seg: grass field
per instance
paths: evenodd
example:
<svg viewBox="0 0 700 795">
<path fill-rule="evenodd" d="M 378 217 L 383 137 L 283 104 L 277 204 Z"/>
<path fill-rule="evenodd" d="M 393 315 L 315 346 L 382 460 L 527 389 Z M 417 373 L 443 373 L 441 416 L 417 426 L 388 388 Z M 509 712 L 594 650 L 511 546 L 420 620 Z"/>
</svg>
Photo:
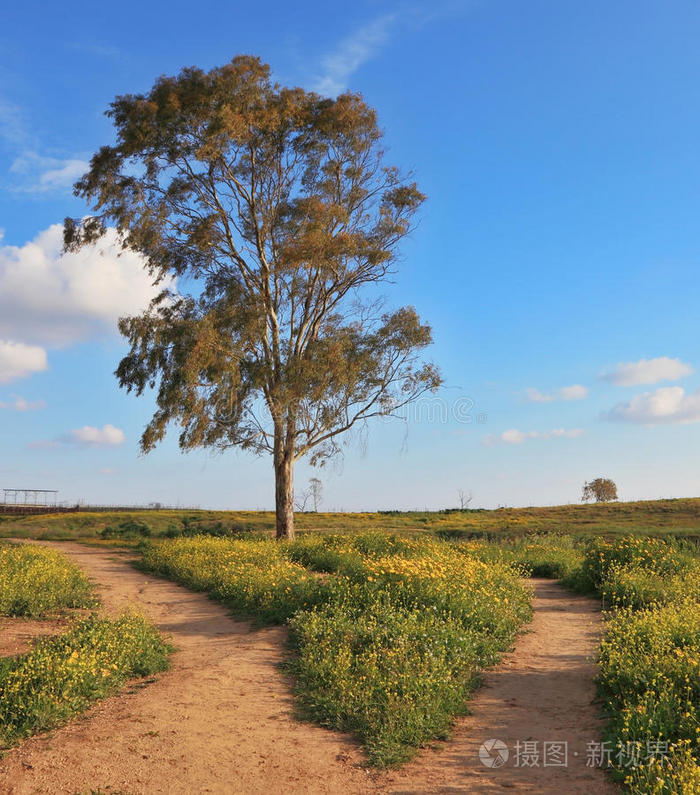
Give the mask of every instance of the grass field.
<svg viewBox="0 0 700 795">
<path fill-rule="evenodd" d="M 588 536 L 629 534 L 662 536 L 667 534 L 700 540 L 700 497 L 663 500 L 598 504 L 577 504 L 549 507 L 505 508 L 492 510 L 471 509 L 430 512 L 320 513 L 301 513 L 296 516 L 298 532 L 363 532 L 367 530 L 429 532 L 447 537 L 516 536 L 532 533 L 555 533 Z M 275 515 L 271 512 L 239 511 L 149 510 L 128 512 L 75 513 L 24 517 L 0 517 L 0 536 L 64 539 L 72 538 L 99 539 L 106 529 L 112 541 L 120 539 L 119 527 L 124 523 L 145 524 L 152 535 L 169 534 L 173 536 L 197 532 L 224 534 L 247 532 L 273 533 Z"/>
<path fill-rule="evenodd" d="M 402 763 L 424 743 L 447 736 L 455 716 L 465 711 L 467 698 L 478 682 L 479 671 L 496 662 L 531 614 L 528 595 L 513 567 L 501 562 L 484 562 L 449 543 L 429 538 L 408 538 L 378 533 L 351 535 L 315 535 L 284 545 L 271 540 L 241 540 L 201 537 L 158 542 L 144 549 L 143 567 L 209 593 L 237 613 L 268 623 L 289 623 L 294 652 L 289 663 L 297 684 L 298 703 L 303 714 L 323 725 L 354 733 L 364 743 L 370 762 L 380 767 Z"/>
</svg>

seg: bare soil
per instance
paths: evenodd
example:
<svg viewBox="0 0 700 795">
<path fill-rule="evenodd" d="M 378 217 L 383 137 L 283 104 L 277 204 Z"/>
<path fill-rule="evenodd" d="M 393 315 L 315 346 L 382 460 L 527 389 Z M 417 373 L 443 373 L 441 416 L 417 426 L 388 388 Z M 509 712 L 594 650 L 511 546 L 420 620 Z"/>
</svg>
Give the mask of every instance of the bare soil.
<svg viewBox="0 0 700 795">
<path fill-rule="evenodd" d="M 17 655 L 25 653 L 31 649 L 37 639 L 58 634 L 65 628 L 67 622 L 65 618 L 58 618 L 37 620 L 18 617 L 0 617 L 0 657 Z"/>
<path fill-rule="evenodd" d="M 112 615 L 132 607 L 150 618 L 178 649 L 172 656 L 172 669 L 146 682 L 133 683 L 122 692 L 93 706 L 83 717 L 54 732 L 26 740 L 0 760 L 0 793 L 12 795 L 31 793 L 88 793 L 92 790 L 137 795 L 156 793 L 359 793 L 382 792 L 419 793 L 493 793 L 508 788 L 518 792 L 575 794 L 616 792 L 601 771 L 585 766 L 587 742 L 599 739 L 600 727 L 592 701 L 595 650 L 601 622 L 595 601 L 569 595 L 553 582 L 535 581 L 535 618 L 528 632 L 519 638 L 515 651 L 490 673 L 470 704 L 474 714 L 457 722 L 453 739 L 439 750 L 425 749 L 403 769 L 382 774 L 367 769 L 361 749 L 350 737 L 294 720 L 290 681 L 278 669 L 284 653 L 285 630 L 279 627 L 252 630 L 249 623 L 233 620 L 223 607 L 176 584 L 135 571 L 125 555 L 75 544 L 46 542 L 71 556 L 98 583 L 105 612 Z M 568 742 L 568 767 L 515 767 L 516 742 L 530 740 Z M 510 760 L 501 768 L 484 768 L 477 755 L 482 741 L 493 738 L 507 743 Z"/>
</svg>

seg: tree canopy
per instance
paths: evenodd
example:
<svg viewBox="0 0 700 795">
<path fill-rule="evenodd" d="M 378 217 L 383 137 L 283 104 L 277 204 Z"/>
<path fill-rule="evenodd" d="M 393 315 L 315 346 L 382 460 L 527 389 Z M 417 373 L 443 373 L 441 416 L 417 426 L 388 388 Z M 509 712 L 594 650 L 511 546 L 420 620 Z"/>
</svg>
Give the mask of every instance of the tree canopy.
<svg viewBox="0 0 700 795">
<path fill-rule="evenodd" d="M 160 77 L 148 93 L 118 96 L 107 113 L 116 129 L 116 144 L 102 147 L 74 189 L 94 210 L 86 219 L 65 219 L 65 246 L 70 251 L 97 240 L 111 227 L 117 228 L 122 246 L 140 253 L 153 277 L 165 287 L 143 314 L 121 319 L 119 328 L 131 346 L 115 372 L 121 386 L 138 394 L 154 387 L 158 406 L 140 441 L 146 453 L 162 440 L 171 422 L 180 425 L 180 448 L 235 447 L 274 456 L 278 535 L 293 535 L 293 463 L 303 455 L 318 465 L 340 450 L 338 436 L 374 416 L 386 415 L 440 385 L 439 371 L 420 357 L 431 341 L 431 330 L 410 306 L 388 311 L 372 288 L 393 273 L 399 243 L 410 231 L 413 216 L 425 198 L 411 179 L 385 162 L 376 115 L 358 94 L 346 93 L 333 99 L 271 82 L 269 67 L 253 56 L 241 56 L 208 72 L 188 67 L 175 77 Z"/>
<path fill-rule="evenodd" d="M 618 499 L 616 484 L 611 479 L 600 477 L 584 484 L 582 495 L 582 501 L 594 500 L 598 502 L 612 501 Z"/>
</svg>

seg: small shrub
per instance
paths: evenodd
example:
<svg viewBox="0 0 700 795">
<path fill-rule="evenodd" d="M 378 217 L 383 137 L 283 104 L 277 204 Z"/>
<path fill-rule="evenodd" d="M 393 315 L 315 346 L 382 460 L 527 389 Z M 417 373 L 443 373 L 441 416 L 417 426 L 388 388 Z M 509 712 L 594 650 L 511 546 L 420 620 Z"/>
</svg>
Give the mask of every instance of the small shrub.
<svg viewBox="0 0 700 795">
<path fill-rule="evenodd" d="M 103 539 L 127 539 L 131 540 L 139 538 L 146 538 L 151 536 L 151 528 L 146 522 L 129 519 L 121 522 L 115 526 L 108 526 L 101 530 L 100 534 Z"/>
</svg>

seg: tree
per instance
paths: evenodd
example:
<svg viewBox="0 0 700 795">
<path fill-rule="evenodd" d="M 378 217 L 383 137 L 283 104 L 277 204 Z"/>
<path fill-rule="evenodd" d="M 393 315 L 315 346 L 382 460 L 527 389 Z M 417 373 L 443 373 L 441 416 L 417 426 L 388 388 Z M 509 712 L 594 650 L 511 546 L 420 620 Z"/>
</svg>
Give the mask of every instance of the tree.
<svg viewBox="0 0 700 795">
<path fill-rule="evenodd" d="M 597 502 L 613 501 L 618 499 L 616 484 L 611 479 L 605 478 L 597 478 L 589 482 L 584 483 L 582 495 L 582 501 L 594 500 Z"/>
<path fill-rule="evenodd" d="M 297 512 L 306 512 L 306 507 L 308 503 L 312 496 L 310 488 L 306 488 L 300 492 L 295 491 L 294 500 L 294 507 Z"/>
<path fill-rule="evenodd" d="M 458 489 L 458 496 L 460 504 L 460 509 L 463 510 L 467 509 L 473 498 L 472 492 L 466 492 L 462 489 Z"/>
<path fill-rule="evenodd" d="M 158 407 L 140 438 L 145 453 L 162 440 L 170 423 L 180 424 L 180 449 L 236 447 L 273 456 L 277 537 L 293 537 L 293 466 L 302 455 L 318 466 L 340 450 L 340 435 L 379 415 L 387 416 L 442 383 L 435 365 L 421 361 L 421 353 L 431 342 L 431 330 L 410 306 L 387 312 L 376 298 L 376 286 L 392 274 L 400 241 L 409 233 L 413 216 L 425 198 L 409 178 L 385 163 L 376 115 L 357 94 L 346 93 L 332 99 L 270 82 L 269 67 L 253 56 L 238 56 L 228 65 L 206 72 L 190 67 L 174 77 L 161 77 L 147 94 L 117 96 L 107 113 L 116 127 L 116 144 L 102 147 L 92 158 L 89 171 L 75 184 L 75 193 L 89 202 L 94 213 L 81 220 L 65 219 L 64 243 L 72 251 L 98 240 L 113 225 L 124 248 L 139 252 L 162 292 L 142 315 L 120 319 L 119 327 L 131 348 L 115 370 L 120 386 L 139 395 L 154 387 Z"/>
<path fill-rule="evenodd" d="M 314 512 L 318 512 L 319 507 L 322 501 L 322 491 L 323 493 L 322 481 L 316 477 L 312 477 L 309 482 L 309 486 L 314 507 Z"/>
</svg>

